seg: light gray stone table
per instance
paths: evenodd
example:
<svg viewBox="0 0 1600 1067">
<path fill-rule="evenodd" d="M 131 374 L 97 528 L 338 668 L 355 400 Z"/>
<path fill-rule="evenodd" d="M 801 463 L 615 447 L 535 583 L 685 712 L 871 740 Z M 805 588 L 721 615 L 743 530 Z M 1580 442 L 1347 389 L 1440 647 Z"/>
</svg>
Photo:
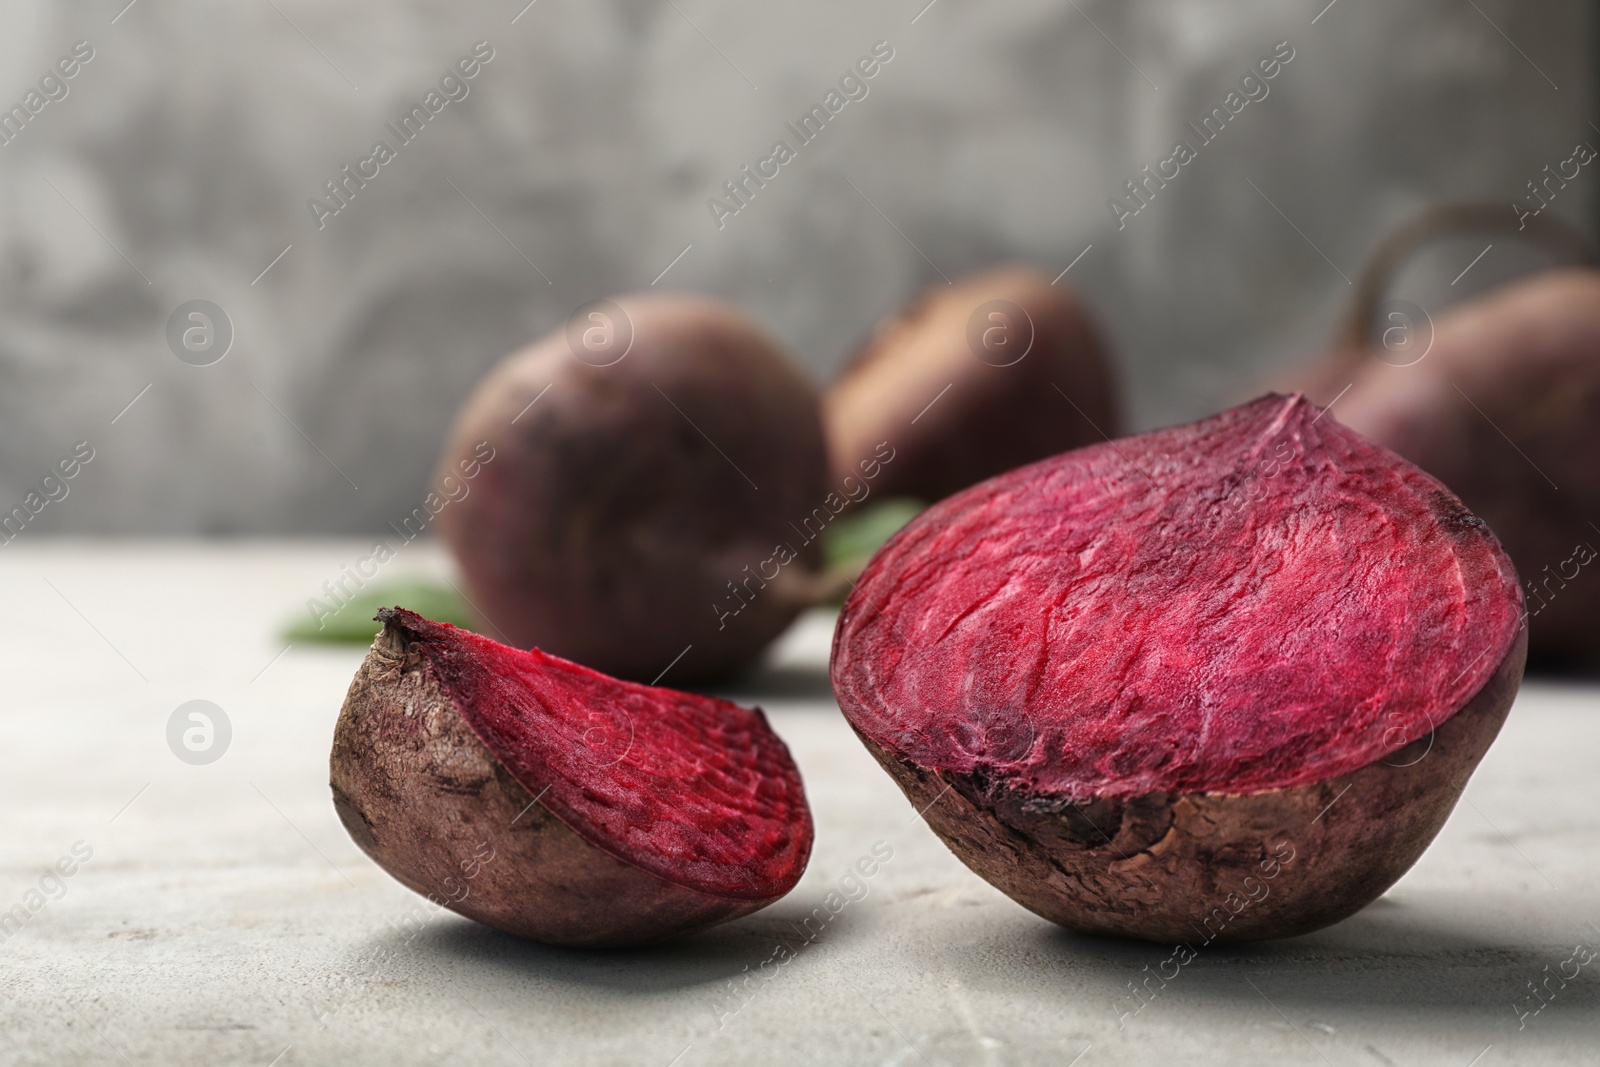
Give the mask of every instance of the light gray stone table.
<svg viewBox="0 0 1600 1067">
<path fill-rule="evenodd" d="M 1578 943 L 1600 947 L 1600 814 L 1591 784 L 1600 743 L 1600 690 L 1547 683 L 1529 685 L 1439 841 L 1390 893 L 1358 916 L 1321 933 L 1263 946 L 1206 949 L 1136 1015 L 1121 997 L 1170 953 L 1164 947 L 1069 936 L 1033 916 L 972 875 L 948 854 L 846 729 L 826 686 L 827 616 L 805 618 L 775 651 L 771 667 L 736 695 L 765 706 L 805 772 L 819 832 L 810 869 L 793 895 L 761 913 L 681 943 L 649 951 L 592 954 L 524 944 L 448 913 L 434 914 L 365 858 L 345 835 L 328 800 L 326 760 L 336 713 L 360 652 L 283 646 L 275 630 L 364 545 L 18 542 L 0 551 L 5 699 L 0 708 L 0 910 L 45 901 L 16 933 L 0 936 L 0 1061 L 9 1064 L 625 1064 L 688 1067 L 716 1064 L 1254 1064 L 1411 1065 L 1590 1064 L 1600 1061 L 1600 959 L 1584 968 L 1518 1029 L 1529 985 L 1561 970 Z M 733 992 L 877 841 L 894 855 L 797 958 Z M 189 699 L 214 700 L 232 724 L 227 753 L 211 765 L 186 765 L 167 747 L 167 719 Z M 441 569 L 430 549 L 413 546 L 383 577 Z M 44 875 L 64 855 L 71 877 Z"/>
</svg>

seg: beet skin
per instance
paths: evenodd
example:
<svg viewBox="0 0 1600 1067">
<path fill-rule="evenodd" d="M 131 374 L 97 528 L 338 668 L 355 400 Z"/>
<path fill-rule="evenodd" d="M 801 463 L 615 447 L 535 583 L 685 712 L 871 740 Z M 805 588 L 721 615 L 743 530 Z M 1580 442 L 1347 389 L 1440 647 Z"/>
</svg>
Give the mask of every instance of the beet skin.
<svg viewBox="0 0 1600 1067">
<path fill-rule="evenodd" d="M 798 770 L 762 714 L 713 698 L 621 681 L 536 650 L 526 653 L 401 609 L 383 609 L 384 626 L 350 689 L 336 729 L 330 765 L 335 808 L 358 846 L 403 884 L 471 918 L 534 940 L 565 945 L 631 945 L 691 932 L 758 910 L 792 890 L 808 861 L 814 830 Z"/>
<path fill-rule="evenodd" d="M 831 671 L 840 704 L 856 731 L 953 851 L 973 869 L 1034 912 L 1077 931 L 1165 940 L 1243 940 L 1301 934 L 1352 915 L 1409 869 L 1439 829 L 1502 722 L 1520 680 L 1527 642 L 1517 573 L 1492 533 L 1439 482 L 1301 398 L 1272 395 L 1197 423 L 1070 452 L 992 479 L 934 506 L 893 538 L 869 565 L 837 624 Z"/>
<path fill-rule="evenodd" d="M 828 495 L 826 454 L 816 391 L 802 372 L 774 341 L 730 308 L 698 297 L 655 293 L 618 297 L 607 313 L 619 351 L 585 352 L 572 336 L 581 329 L 561 329 L 504 361 L 481 382 L 459 417 L 438 469 L 443 477 L 492 448 L 469 494 L 440 512 L 438 530 L 457 560 L 473 605 L 496 636 L 521 648 L 538 647 L 615 676 L 654 681 L 670 666 L 675 684 L 723 676 L 749 665 L 801 611 L 827 596 L 820 542 L 798 542 L 762 580 L 750 576 L 796 536 L 792 523 L 822 504 Z"/>
<path fill-rule="evenodd" d="M 1004 471 L 1120 433 L 1109 349 L 1085 306 L 1066 287 L 1027 267 L 1007 266 L 927 290 L 902 311 L 884 321 L 823 398 L 823 418 L 835 484 L 856 473 L 857 465 L 885 440 L 895 447 L 895 462 L 884 467 L 876 492 L 935 501 Z"/>
</svg>

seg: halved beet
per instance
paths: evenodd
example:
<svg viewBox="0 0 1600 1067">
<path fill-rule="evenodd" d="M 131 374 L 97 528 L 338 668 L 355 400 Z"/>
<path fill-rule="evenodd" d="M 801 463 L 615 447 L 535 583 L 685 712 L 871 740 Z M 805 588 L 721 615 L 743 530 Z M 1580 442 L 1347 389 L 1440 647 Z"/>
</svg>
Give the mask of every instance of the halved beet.
<svg viewBox="0 0 1600 1067">
<path fill-rule="evenodd" d="M 1026 907 L 1073 930 L 1157 939 L 1253 939 L 1303 933 L 1353 914 L 1398 879 L 1432 840 L 1503 721 L 1521 677 L 1527 641 L 1517 574 L 1493 534 L 1442 485 L 1407 461 L 1345 428 L 1301 397 L 1268 396 L 1200 422 L 1063 454 L 997 477 L 934 506 L 889 542 L 868 567 L 837 624 L 831 670 L 837 696 L 852 726 L 959 858 Z"/>
<path fill-rule="evenodd" d="M 814 832 L 798 769 L 762 714 L 718 699 L 618 680 L 537 650 L 524 652 L 396 607 L 378 613 L 384 625 L 350 688 L 335 733 L 331 762 L 333 800 L 344 825 L 361 848 L 403 884 L 471 918 L 531 939 L 570 946 L 642 944 L 704 928 L 757 910 L 789 892 L 805 870 Z"/>
</svg>

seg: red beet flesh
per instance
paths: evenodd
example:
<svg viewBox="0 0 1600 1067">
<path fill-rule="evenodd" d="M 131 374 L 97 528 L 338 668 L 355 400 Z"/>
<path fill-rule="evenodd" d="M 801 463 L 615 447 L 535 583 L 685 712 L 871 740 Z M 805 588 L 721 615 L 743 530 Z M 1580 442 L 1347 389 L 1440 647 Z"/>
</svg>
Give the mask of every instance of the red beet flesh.
<svg viewBox="0 0 1600 1067">
<path fill-rule="evenodd" d="M 1468 506 L 1490 523 L 1528 584 L 1530 661 L 1544 668 L 1600 672 L 1600 620 L 1591 563 L 1600 544 L 1594 524 L 1600 510 L 1600 348 L 1600 270 L 1574 269 L 1545 272 L 1461 303 L 1437 315 L 1426 356 L 1401 359 L 1375 341 L 1370 350 L 1345 348 L 1292 375 L 1285 383 L 1321 400 L 1337 400 L 1340 420 L 1399 453 L 1451 486 Z"/>
<path fill-rule="evenodd" d="M 1183 900 L 1157 898 L 1123 912 L 1096 894 L 1123 876 L 1190 897 L 1217 884 L 1202 868 L 1223 848 L 1271 854 L 1270 840 L 1215 841 L 1187 856 L 1181 805 L 1212 804 L 1212 819 L 1227 819 L 1227 799 L 1278 795 L 1288 813 L 1332 783 L 1357 778 L 1415 741 L 1444 739 L 1447 720 L 1487 693 L 1458 740 L 1405 767 L 1361 779 L 1363 791 L 1401 798 L 1373 807 L 1402 822 L 1408 808 L 1427 826 L 1354 826 L 1368 808 L 1360 794 L 1313 827 L 1280 827 L 1303 842 L 1299 876 L 1324 883 L 1297 911 L 1288 891 L 1228 936 L 1270 936 L 1312 928 L 1360 908 L 1400 876 L 1426 845 L 1502 719 L 1520 675 L 1525 640 L 1518 577 L 1494 536 L 1441 483 L 1297 397 L 1270 396 L 1194 424 L 1078 450 L 996 477 L 935 506 L 897 535 L 870 564 L 840 616 L 831 671 L 841 706 L 860 735 L 916 800 L 951 785 L 971 818 L 987 811 L 1001 823 L 987 837 L 930 811 L 929 819 L 964 860 L 1040 913 L 1078 929 L 1156 937 L 1183 930 Z M 1043 895 L 1029 891 L 1026 853 L 1044 833 L 1073 836 L 1075 875 Z M 1144 839 L 1087 855 L 1115 835 L 1042 830 L 1028 821 L 1046 810 L 1069 822 L 1148 821 Z M 1360 857 L 1365 834 L 1407 841 L 1376 869 L 1343 870 Z M 1446 767 L 1462 772 L 1443 806 L 1419 800 Z M 1276 832 L 1251 804 L 1250 835 Z M 997 864 L 986 848 L 1012 853 Z"/>
<path fill-rule="evenodd" d="M 351 690 L 335 736 L 332 782 L 341 816 L 359 844 L 392 874 L 419 892 L 440 892 L 438 871 L 449 871 L 455 851 L 465 857 L 485 835 L 497 857 L 456 910 L 525 936 L 558 943 L 619 944 L 654 940 L 747 913 L 782 896 L 799 880 L 809 856 L 813 827 L 797 768 L 762 714 L 718 699 L 622 681 L 537 650 L 523 652 L 401 609 L 384 609 L 385 628 Z M 575 887 L 603 885 L 605 893 L 571 892 Z"/>
</svg>

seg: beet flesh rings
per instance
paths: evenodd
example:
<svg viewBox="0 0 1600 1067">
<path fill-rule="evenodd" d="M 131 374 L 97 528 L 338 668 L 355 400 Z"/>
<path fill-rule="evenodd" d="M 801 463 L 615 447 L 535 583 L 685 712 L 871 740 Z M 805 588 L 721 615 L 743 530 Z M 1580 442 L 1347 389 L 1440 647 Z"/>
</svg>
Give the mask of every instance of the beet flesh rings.
<svg viewBox="0 0 1600 1067">
<path fill-rule="evenodd" d="M 1302 933 L 1350 915 L 1392 885 L 1431 841 L 1503 720 L 1520 679 L 1526 644 L 1518 577 L 1492 533 L 1435 479 L 1301 399 L 1273 395 L 1196 423 L 1063 454 L 994 478 L 936 505 L 890 541 L 868 567 L 837 624 L 831 671 L 841 707 L 860 736 L 961 860 L 1033 911 L 1075 930 L 1159 939 L 1249 939 Z"/>
<path fill-rule="evenodd" d="M 564 944 L 613 945 L 642 943 L 709 926 L 756 910 L 790 891 L 809 859 L 814 830 L 797 768 L 761 713 L 710 697 L 621 681 L 536 650 L 520 651 L 400 609 L 383 610 L 384 627 L 352 685 L 335 732 L 331 781 L 340 818 L 362 849 L 405 885 L 480 921 L 536 940 Z"/>
</svg>

